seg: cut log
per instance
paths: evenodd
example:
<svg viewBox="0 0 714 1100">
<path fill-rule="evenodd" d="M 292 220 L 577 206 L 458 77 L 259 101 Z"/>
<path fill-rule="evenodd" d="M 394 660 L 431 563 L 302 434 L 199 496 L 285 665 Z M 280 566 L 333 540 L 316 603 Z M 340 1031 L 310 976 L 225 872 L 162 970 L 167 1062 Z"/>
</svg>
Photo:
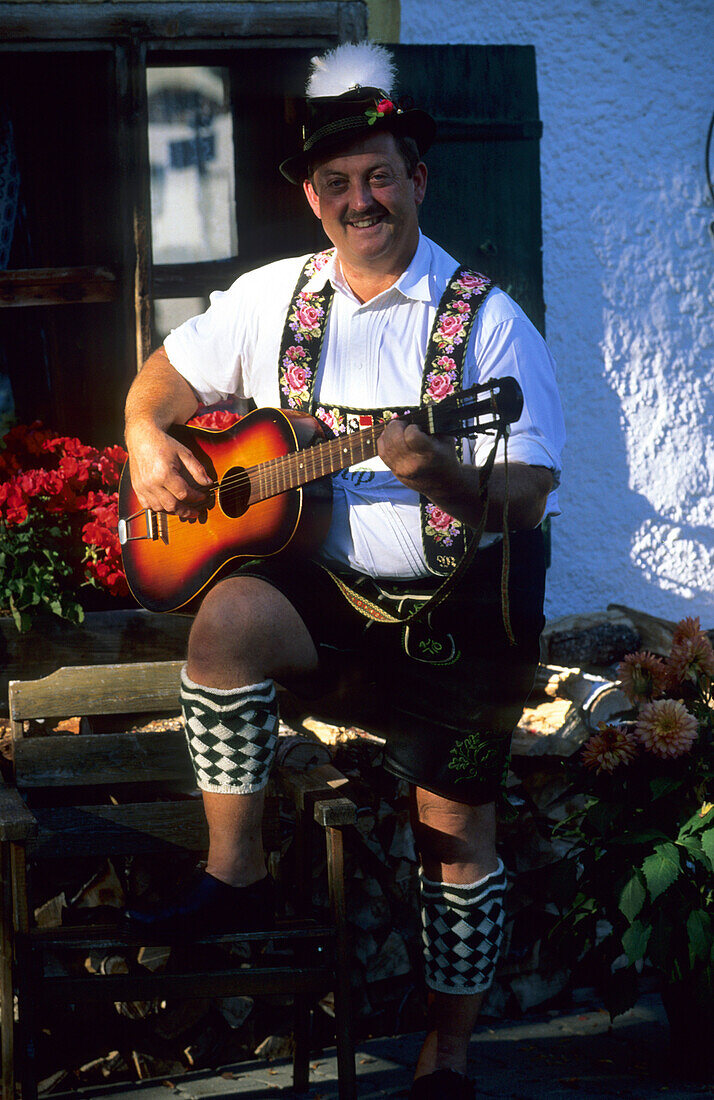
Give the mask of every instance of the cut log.
<svg viewBox="0 0 714 1100">
<path fill-rule="evenodd" d="M 637 628 L 630 618 L 620 610 L 613 609 L 603 612 L 568 616 L 546 624 L 542 638 L 542 646 L 545 651 L 545 660 L 549 663 L 572 667 L 592 666 L 607 667 L 620 660 L 628 653 L 639 649 L 641 640 Z"/>
<path fill-rule="evenodd" d="M 668 656 L 671 648 L 673 635 L 677 624 L 671 621 L 648 614 L 648 613 L 617 604 L 609 604 L 608 611 L 624 615 L 632 621 L 640 636 L 641 643 L 639 648 L 663 656 Z"/>
</svg>

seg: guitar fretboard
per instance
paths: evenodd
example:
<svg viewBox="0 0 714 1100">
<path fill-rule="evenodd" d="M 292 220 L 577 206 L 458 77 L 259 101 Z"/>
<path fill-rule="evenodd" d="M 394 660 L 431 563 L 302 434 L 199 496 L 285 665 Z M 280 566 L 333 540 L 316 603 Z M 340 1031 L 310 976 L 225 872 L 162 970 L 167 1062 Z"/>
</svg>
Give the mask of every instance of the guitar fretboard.
<svg viewBox="0 0 714 1100">
<path fill-rule="evenodd" d="M 377 423 L 357 432 L 321 442 L 315 445 L 285 456 L 281 456 L 249 468 L 245 472 L 249 479 L 251 488 L 250 499 L 251 505 L 333 474 L 358 462 L 375 456 L 377 452 L 377 442 L 384 429 L 384 423 Z"/>
</svg>

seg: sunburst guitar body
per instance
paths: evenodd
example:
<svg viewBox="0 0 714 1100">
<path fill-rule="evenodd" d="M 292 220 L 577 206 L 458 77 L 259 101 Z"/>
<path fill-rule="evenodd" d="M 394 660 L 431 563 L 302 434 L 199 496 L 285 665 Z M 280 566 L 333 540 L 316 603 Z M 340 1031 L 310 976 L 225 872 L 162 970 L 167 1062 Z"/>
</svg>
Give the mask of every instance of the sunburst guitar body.
<svg viewBox="0 0 714 1100">
<path fill-rule="evenodd" d="M 216 483 L 199 518 L 184 521 L 174 515 L 142 509 L 131 483 L 130 462 L 123 469 L 119 491 L 119 532 L 124 567 L 130 589 L 141 605 L 152 611 L 173 611 L 189 607 L 208 585 L 247 560 L 271 556 L 290 549 L 306 556 L 318 549 L 327 532 L 331 516 L 332 486 L 328 476 L 256 500 L 261 488 L 268 490 L 284 476 L 285 468 L 279 469 L 275 461 L 294 455 L 325 439 L 325 425 L 305 414 L 266 408 L 254 411 L 226 430 L 213 430 L 196 427 L 175 427 L 170 434 L 192 450 Z"/>
</svg>

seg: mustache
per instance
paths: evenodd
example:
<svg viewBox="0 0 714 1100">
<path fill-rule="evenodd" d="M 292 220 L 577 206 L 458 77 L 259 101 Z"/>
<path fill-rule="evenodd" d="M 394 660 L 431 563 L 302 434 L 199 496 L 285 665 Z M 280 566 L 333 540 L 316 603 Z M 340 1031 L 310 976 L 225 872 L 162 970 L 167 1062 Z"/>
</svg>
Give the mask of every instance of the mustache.
<svg viewBox="0 0 714 1100">
<path fill-rule="evenodd" d="M 373 217 L 387 215 L 386 209 L 380 205 L 376 204 L 367 210 L 357 211 L 349 211 L 344 215 L 342 220 L 344 224 Z"/>
</svg>

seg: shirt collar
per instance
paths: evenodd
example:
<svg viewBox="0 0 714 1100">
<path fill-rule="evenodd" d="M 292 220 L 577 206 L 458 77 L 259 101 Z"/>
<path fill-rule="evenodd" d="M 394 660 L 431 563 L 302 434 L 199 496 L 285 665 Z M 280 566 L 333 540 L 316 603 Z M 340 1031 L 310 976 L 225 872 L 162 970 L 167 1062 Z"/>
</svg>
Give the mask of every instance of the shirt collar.
<svg viewBox="0 0 714 1100">
<path fill-rule="evenodd" d="M 420 232 L 416 251 L 408 267 L 386 293 L 397 291 L 406 298 L 427 303 L 438 301 L 431 254 L 428 239 Z M 334 252 L 327 263 L 309 279 L 304 288 L 305 292 L 312 293 L 323 291 L 328 279 L 335 289 L 349 292 L 338 262 L 336 252 Z"/>
</svg>

